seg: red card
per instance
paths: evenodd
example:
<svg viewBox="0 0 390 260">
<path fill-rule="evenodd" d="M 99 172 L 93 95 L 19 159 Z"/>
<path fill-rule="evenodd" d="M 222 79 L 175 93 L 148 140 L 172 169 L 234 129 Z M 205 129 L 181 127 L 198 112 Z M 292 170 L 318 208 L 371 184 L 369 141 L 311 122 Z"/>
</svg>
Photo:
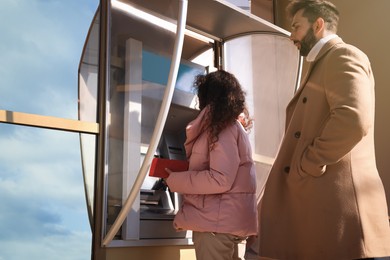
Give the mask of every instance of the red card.
<svg viewBox="0 0 390 260">
<path fill-rule="evenodd" d="M 165 168 L 167 168 L 175 172 L 176 171 L 184 171 L 188 170 L 189 165 L 188 161 L 181 160 L 177 160 L 158 158 L 153 158 L 150 169 L 149 174 L 149 176 L 157 177 L 161 178 L 165 178 L 169 176 L 167 172 L 166 173 Z"/>
</svg>

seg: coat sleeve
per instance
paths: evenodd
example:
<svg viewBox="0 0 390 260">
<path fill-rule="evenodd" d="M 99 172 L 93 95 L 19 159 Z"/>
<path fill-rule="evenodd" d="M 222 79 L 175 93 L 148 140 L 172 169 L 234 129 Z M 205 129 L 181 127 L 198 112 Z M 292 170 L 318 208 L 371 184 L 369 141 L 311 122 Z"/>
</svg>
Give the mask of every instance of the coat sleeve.
<svg viewBox="0 0 390 260">
<path fill-rule="evenodd" d="M 210 151 L 209 158 L 209 166 L 207 170 L 195 171 L 172 172 L 167 179 L 167 183 L 171 191 L 178 192 L 184 194 L 216 194 L 223 193 L 230 190 L 235 180 L 240 162 L 236 133 L 229 127 L 220 133 L 218 141 L 215 144 L 214 149 Z M 193 151 L 191 156 L 196 156 L 200 153 L 205 153 L 202 151 Z"/>
<path fill-rule="evenodd" d="M 321 132 L 307 148 L 302 157 L 300 170 L 307 174 L 318 176 L 322 175 L 325 171 L 327 166 L 338 162 L 365 136 L 373 125 L 374 119 L 374 82 L 369 61 L 365 54 L 352 47 L 352 49 L 348 48 L 340 48 L 336 50 L 329 56 L 323 71 L 323 79 L 326 98 L 330 108 L 329 117 Z"/>
</svg>

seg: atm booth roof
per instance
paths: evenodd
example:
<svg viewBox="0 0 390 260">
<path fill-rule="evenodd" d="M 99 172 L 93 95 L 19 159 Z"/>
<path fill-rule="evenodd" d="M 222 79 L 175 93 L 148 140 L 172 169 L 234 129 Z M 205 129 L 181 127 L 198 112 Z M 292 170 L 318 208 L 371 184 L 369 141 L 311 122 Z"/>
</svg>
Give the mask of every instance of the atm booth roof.
<svg viewBox="0 0 390 260">
<path fill-rule="evenodd" d="M 234 5 L 222 0 L 188 0 L 187 23 L 187 28 L 194 31 L 214 39 L 225 41 L 241 35 L 257 33 L 275 34 L 288 37 L 290 33 L 283 29 Z M 179 8 L 179 0 L 119 0 L 121 2 L 143 10 L 147 10 L 152 13 L 165 19 L 177 20 Z M 211 46 L 207 43 L 199 41 L 193 41 L 190 39 L 186 39 L 187 45 L 183 51 L 183 58 L 190 58 Z"/>
</svg>

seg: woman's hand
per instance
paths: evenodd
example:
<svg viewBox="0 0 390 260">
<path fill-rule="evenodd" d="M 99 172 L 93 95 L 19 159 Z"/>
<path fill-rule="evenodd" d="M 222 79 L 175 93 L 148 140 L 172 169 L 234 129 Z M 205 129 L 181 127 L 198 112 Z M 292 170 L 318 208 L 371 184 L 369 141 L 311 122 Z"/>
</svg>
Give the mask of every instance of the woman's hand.
<svg viewBox="0 0 390 260">
<path fill-rule="evenodd" d="M 165 170 L 168 174 L 168 175 L 173 172 L 168 168 L 165 168 Z"/>
<path fill-rule="evenodd" d="M 168 174 L 168 177 L 164 178 L 163 179 L 163 183 L 168 187 L 166 180 L 172 172 L 169 168 L 165 168 L 165 170 Z"/>
</svg>

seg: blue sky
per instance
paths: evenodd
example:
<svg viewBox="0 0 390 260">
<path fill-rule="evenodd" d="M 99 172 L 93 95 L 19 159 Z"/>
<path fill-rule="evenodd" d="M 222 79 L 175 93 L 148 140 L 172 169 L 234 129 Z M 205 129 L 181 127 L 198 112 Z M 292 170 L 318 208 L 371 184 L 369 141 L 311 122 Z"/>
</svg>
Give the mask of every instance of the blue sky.
<svg viewBox="0 0 390 260">
<path fill-rule="evenodd" d="M 0 108 L 16 111 L 28 111 L 32 113 L 52 115 L 77 119 L 77 106 L 72 102 L 77 96 L 77 68 L 86 35 L 93 15 L 98 5 L 99 0 L 1 0 L 0 19 L 1 40 L 0 45 L 0 70 L 1 76 L 0 81 L 1 99 Z M 51 101 L 57 106 L 50 106 Z"/>
<path fill-rule="evenodd" d="M 25 259 L 90 259 L 91 236 L 84 195 L 78 134 L 72 133 L 12 125 L 0 124 L 0 242 L 0 260 Z M 1 0 L 0 15 L 0 109 L 66 118 L 77 119 L 77 79 L 78 65 L 85 39 L 99 0 Z"/>
</svg>

